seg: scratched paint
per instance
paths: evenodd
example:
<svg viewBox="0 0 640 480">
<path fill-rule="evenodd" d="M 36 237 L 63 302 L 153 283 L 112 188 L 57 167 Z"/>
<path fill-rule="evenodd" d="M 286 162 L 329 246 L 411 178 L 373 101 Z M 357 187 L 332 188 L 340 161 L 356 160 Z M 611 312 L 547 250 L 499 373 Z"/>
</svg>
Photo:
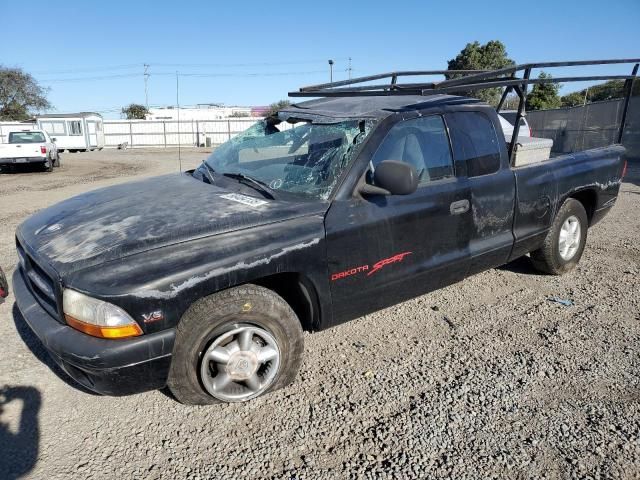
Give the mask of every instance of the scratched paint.
<svg viewBox="0 0 640 480">
<path fill-rule="evenodd" d="M 273 261 L 286 255 L 291 252 L 307 248 L 320 243 L 320 238 L 315 238 L 311 240 L 283 248 L 278 252 L 267 257 L 261 258 L 250 262 L 242 261 L 230 266 L 217 268 L 203 275 L 193 277 L 177 285 L 171 285 L 169 291 L 151 290 L 136 292 L 135 296 L 139 298 L 167 299 L 175 297 L 182 291 L 192 287 L 210 279 L 236 271 L 254 268 L 258 266 L 270 264 Z"/>
</svg>

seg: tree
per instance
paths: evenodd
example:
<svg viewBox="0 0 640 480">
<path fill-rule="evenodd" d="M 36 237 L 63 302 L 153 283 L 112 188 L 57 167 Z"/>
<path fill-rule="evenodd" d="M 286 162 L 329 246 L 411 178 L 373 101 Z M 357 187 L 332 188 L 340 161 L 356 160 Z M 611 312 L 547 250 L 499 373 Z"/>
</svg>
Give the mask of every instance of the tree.
<svg viewBox="0 0 640 480">
<path fill-rule="evenodd" d="M 132 103 L 126 107 L 122 108 L 121 112 L 125 115 L 127 119 L 145 119 L 149 111 L 144 105 Z"/>
<path fill-rule="evenodd" d="M 37 111 L 47 109 L 52 107 L 46 97 L 47 89 L 41 87 L 31 75 L 18 68 L 9 68 L 0 66 L 0 120 L 25 120 L 29 118 Z"/>
<path fill-rule="evenodd" d="M 496 40 L 492 40 L 483 45 L 476 41 L 472 43 L 468 43 L 462 51 L 454 58 L 448 61 L 448 70 L 493 70 L 515 65 L 514 61 L 508 57 L 505 45 L 501 42 Z M 494 88 L 465 92 L 459 92 L 463 95 L 472 96 L 485 101 L 495 106 L 498 104 L 501 94 L 501 88 Z M 457 78 L 464 74 L 448 74 L 444 76 L 448 79 Z"/>
<path fill-rule="evenodd" d="M 537 110 L 541 110 L 557 108 L 561 106 L 561 101 L 558 94 L 560 85 L 556 83 L 538 83 L 533 86 L 531 93 L 527 95 L 526 105 L 526 109 L 530 111 Z M 552 79 L 551 75 L 541 71 L 537 79 Z"/>
<path fill-rule="evenodd" d="M 270 104 L 267 111 L 264 114 L 265 118 L 275 114 L 281 109 L 289 106 L 291 103 L 290 101 L 285 99 L 286 100 L 281 100 L 277 102 Z"/>
<path fill-rule="evenodd" d="M 577 92 L 573 92 L 568 94 L 561 97 L 561 107 L 570 107 L 583 105 L 585 102 L 585 91 L 581 91 Z"/>
<path fill-rule="evenodd" d="M 620 80 L 612 80 L 599 84 L 595 85 L 577 92 L 573 92 L 566 95 L 561 98 L 562 106 L 573 106 L 582 105 L 586 102 L 592 102 L 610 100 L 620 98 L 624 98 L 625 93 L 624 88 L 624 81 Z M 632 95 L 636 96 L 640 95 L 640 81 L 635 81 L 633 86 Z"/>
</svg>

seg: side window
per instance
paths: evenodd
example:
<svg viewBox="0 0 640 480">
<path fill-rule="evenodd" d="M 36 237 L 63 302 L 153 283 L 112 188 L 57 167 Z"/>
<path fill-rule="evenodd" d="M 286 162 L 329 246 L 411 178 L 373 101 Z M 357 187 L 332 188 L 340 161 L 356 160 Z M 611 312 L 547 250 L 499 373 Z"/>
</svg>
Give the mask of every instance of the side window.
<svg viewBox="0 0 640 480">
<path fill-rule="evenodd" d="M 70 121 L 68 122 L 70 135 L 82 135 L 81 121 Z"/>
<path fill-rule="evenodd" d="M 407 162 L 415 167 L 418 174 L 420 185 L 428 182 L 454 176 L 453 166 L 447 131 L 442 117 L 438 115 L 433 115 L 409 120 L 397 124 L 391 128 L 375 153 L 371 161 L 373 169 L 383 160 L 397 160 Z"/>
<path fill-rule="evenodd" d="M 58 135 L 66 135 L 65 125 L 64 121 L 41 121 L 40 124 L 42 129 L 46 131 L 49 135 L 53 136 Z"/>
<path fill-rule="evenodd" d="M 465 163 L 468 178 L 495 173 L 500 167 L 500 150 L 497 136 L 493 124 L 487 116 L 479 112 L 456 112 L 448 115 L 451 120 L 450 125 L 455 161 Z"/>
</svg>

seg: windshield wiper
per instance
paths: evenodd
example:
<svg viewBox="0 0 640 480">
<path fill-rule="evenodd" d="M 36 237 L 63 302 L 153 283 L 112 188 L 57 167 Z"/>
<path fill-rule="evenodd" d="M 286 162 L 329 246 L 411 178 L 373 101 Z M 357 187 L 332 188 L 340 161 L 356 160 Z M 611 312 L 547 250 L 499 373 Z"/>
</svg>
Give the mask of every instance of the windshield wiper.
<svg viewBox="0 0 640 480">
<path fill-rule="evenodd" d="M 208 164 L 207 164 L 205 159 L 204 161 L 203 159 L 202 164 L 205 168 L 205 170 L 209 179 L 212 185 L 214 182 L 213 172 L 214 173 L 215 173 L 214 169 Z"/>
<path fill-rule="evenodd" d="M 266 197 L 272 199 L 276 199 L 272 189 L 267 186 L 267 184 L 250 176 L 240 173 L 223 173 L 224 176 L 235 179 L 244 184 L 250 186 L 259 191 Z"/>
</svg>

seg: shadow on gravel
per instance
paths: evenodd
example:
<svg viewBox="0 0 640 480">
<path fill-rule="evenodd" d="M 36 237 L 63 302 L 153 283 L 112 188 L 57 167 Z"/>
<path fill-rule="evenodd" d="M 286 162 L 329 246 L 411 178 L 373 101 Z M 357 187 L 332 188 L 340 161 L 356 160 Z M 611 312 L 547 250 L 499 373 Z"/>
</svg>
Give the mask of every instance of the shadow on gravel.
<svg viewBox="0 0 640 480">
<path fill-rule="evenodd" d="M 38 417 L 41 405 L 41 394 L 35 387 L 27 386 L 1 386 L 0 394 L 0 477 L 8 479 L 16 479 L 30 472 L 36 464 L 39 451 L 39 426 Z M 15 422 L 7 422 L 5 411 L 14 407 L 6 407 L 14 401 L 21 402 L 21 414 L 16 428 Z"/>
<path fill-rule="evenodd" d="M 25 344 L 37 359 L 49 367 L 52 372 L 68 385 L 79 391 L 95 396 L 100 395 L 87 389 L 72 380 L 50 356 L 40 341 L 27 324 L 16 304 L 14 303 L 12 312 L 15 325 L 18 333 Z"/>
<path fill-rule="evenodd" d="M 508 271 L 519 274 L 524 274 L 531 275 L 535 276 L 544 275 L 544 274 L 536 270 L 532 264 L 531 259 L 527 256 L 523 256 L 507 264 L 497 267 L 498 270 Z"/>
<path fill-rule="evenodd" d="M 27 173 L 44 172 L 46 171 L 42 164 L 37 163 L 30 163 L 32 164 L 13 165 L 9 166 L 5 166 L 0 169 L 0 174 L 14 174 Z"/>
</svg>

